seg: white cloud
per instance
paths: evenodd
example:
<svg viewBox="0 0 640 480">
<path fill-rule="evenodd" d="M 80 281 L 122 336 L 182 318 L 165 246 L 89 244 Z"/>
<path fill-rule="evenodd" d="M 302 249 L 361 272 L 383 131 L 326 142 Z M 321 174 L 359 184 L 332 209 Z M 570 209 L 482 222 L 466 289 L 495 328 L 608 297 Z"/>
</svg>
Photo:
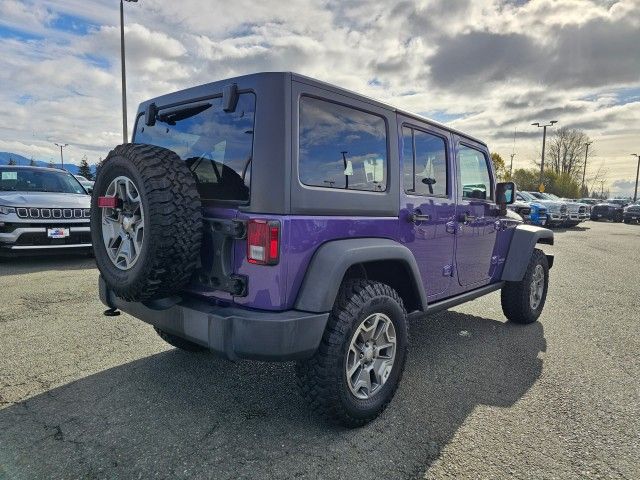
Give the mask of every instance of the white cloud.
<svg viewBox="0 0 640 480">
<path fill-rule="evenodd" d="M 488 141 L 491 148 L 508 158 L 513 146 L 513 130 L 518 127 L 515 166 L 529 166 L 540 150 L 540 132 L 529 123 L 556 119 L 563 125 L 583 127 L 594 140 L 594 168 L 605 162 L 611 182 L 636 175 L 628 154 L 637 149 L 640 135 L 640 57 L 636 54 L 640 39 L 640 0 L 605 1 L 587 0 L 534 0 L 524 3 L 499 0 L 439 0 L 370 2 L 363 0 L 295 0 L 288 2 L 237 0 L 229 7 L 218 2 L 145 0 L 126 4 L 129 123 L 131 128 L 137 103 L 152 96 L 235 75 L 267 70 L 292 70 L 357 91 L 414 112 L 460 116 L 453 125 Z M 68 156 L 77 161 L 86 153 L 93 162 L 120 141 L 121 128 L 118 2 L 95 0 L 0 0 L 0 23 L 11 30 L 34 34 L 33 38 L 7 33 L 0 41 L 0 115 L 11 120 L 0 127 L 0 148 L 24 154 L 55 155 L 52 140 L 69 142 Z M 90 23 L 84 34 L 54 28 L 55 21 L 70 16 Z"/>
</svg>

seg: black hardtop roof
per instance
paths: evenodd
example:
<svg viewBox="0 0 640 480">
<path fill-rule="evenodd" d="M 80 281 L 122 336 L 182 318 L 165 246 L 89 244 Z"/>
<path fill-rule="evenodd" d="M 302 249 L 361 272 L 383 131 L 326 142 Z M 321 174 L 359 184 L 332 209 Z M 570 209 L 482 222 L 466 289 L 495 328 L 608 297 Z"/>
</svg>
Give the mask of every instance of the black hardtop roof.
<svg viewBox="0 0 640 480">
<path fill-rule="evenodd" d="M 287 76 L 296 81 L 314 86 L 340 94 L 354 98 L 365 102 L 432 125 L 461 136 L 467 139 L 482 145 L 487 146 L 485 142 L 477 138 L 433 120 L 411 112 L 406 111 L 364 95 L 306 76 L 292 72 L 258 72 L 256 73 L 228 78 L 189 88 L 150 99 L 142 103 L 140 107 L 145 108 L 148 103 L 167 101 L 170 97 L 176 93 L 188 94 L 192 93 L 197 96 L 198 91 L 204 87 L 211 87 L 218 88 L 229 83 L 238 82 L 251 78 L 258 81 L 260 77 L 275 76 Z"/>
</svg>

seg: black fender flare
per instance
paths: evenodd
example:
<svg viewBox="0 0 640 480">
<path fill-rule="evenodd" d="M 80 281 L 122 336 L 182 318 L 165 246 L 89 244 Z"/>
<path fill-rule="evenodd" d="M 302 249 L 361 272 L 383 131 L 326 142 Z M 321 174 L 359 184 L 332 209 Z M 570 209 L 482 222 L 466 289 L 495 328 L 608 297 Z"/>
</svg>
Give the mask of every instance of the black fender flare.
<svg viewBox="0 0 640 480">
<path fill-rule="evenodd" d="M 347 270 L 353 265 L 382 260 L 396 260 L 404 265 L 409 275 L 406 281 L 411 282 L 415 294 L 420 304 L 420 310 L 425 310 L 427 306 L 427 300 L 417 263 L 411 251 L 405 246 L 393 240 L 381 238 L 357 238 L 332 241 L 325 243 L 318 248 L 311 260 L 298 294 L 295 309 L 310 312 L 327 312 L 332 310 L 340 286 Z"/>
<path fill-rule="evenodd" d="M 532 255 L 533 251 L 537 244 L 543 244 L 554 245 L 554 232 L 545 228 L 529 225 L 518 225 L 514 231 L 509 248 L 502 273 L 501 280 L 506 281 L 521 281 L 523 278 Z M 553 255 L 546 255 L 549 263 L 550 269 L 553 265 Z"/>
</svg>

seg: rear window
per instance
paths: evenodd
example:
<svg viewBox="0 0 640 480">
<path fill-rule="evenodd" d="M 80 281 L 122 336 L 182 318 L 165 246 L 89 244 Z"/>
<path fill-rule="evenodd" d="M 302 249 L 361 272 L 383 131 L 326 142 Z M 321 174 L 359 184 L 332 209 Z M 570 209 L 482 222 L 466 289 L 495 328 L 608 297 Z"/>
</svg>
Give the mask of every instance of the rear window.
<svg viewBox="0 0 640 480">
<path fill-rule="evenodd" d="M 302 97 L 300 101 L 299 142 L 299 175 L 301 183 L 311 186 L 368 191 L 386 191 L 387 153 L 387 137 L 385 120 L 377 115 L 334 103 L 309 97 Z"/>
<path fill-rule="evenodd" d="M 139 117 L 134 137 L 134 142 L 159 146 L 172 150 L 184 160 L 195 175 L 201 197 L 205 200 L 227 200 L 245 203 L 249 201 L 251 165 L 254 130 L 255 98 L 254 93 L 241 93 L 235 111 L 227 113 L 223 110 L 221 97 L 165 109 L 160 108 L 155 125 L 151 126 L 145 125 L 144 116 Z"/>
</svg>

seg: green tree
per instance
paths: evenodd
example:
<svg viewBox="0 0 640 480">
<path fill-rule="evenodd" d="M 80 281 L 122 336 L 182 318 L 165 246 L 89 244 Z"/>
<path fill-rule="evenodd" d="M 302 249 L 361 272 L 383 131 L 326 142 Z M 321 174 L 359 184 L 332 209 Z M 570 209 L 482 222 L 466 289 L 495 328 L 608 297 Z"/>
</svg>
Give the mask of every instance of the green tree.
<svg viewBox="0 0 640 480">
<path fill-rule="evenodd" d="M 536 168 L 527 169 L 521 168 L 519 169 L 515 169 L 511 177 L 511 181 L 516 182 L 517 189 L 521 190 L 530 191 L 537 191 L 539 186 L 539 173 Z"/>
<path fill-rule="evenodd" d="M 550 170 L 546 170 L 543 176 L 543 182 L 545 186 L 545 192 L 552 193 L 560 197 L 573 198 L 580 197 L 580 183 L 576 180 L 572 174 L 566 172 L 558 173 Z M 538 191 L 539 187 L 540 173 L 537 168 L 531 168 L 529 169 L 518 169 L 514 170 L 511 180 L 515 182 L 518 190 L 533 191 Z"/>
<path fill-rule="evenodd" d="M 495 152 L 491 154 L 491 158 L 493 165 L 495 171 L 498 179 L 505 179 L 508 173 L 506 167 L 505 161 L 499 154 Z"/>
<path fill-rule="evenodd" d="M 95 166 L 95 177 L 97 178 L 99 172 L 104 162 L 103 158 L 99 156 L 98 161 Z"/>
<path fill-rule="evenodd" d="M 89 166 L 87 157 L 88 156 L 84 155 L 81 160 L 79 167 L 79 175 L 81 175 L 87 179 L 87 180 L 91 180 L 93 179 L 93 175 L 91 171 L 91 167 Z"/>
<path fill-rule="evenodd" d="M 12 166 L 17 165 L 16 161 L 13 157 L 9 157 L 8 164 L 10 166 Z"/>
</svg>

